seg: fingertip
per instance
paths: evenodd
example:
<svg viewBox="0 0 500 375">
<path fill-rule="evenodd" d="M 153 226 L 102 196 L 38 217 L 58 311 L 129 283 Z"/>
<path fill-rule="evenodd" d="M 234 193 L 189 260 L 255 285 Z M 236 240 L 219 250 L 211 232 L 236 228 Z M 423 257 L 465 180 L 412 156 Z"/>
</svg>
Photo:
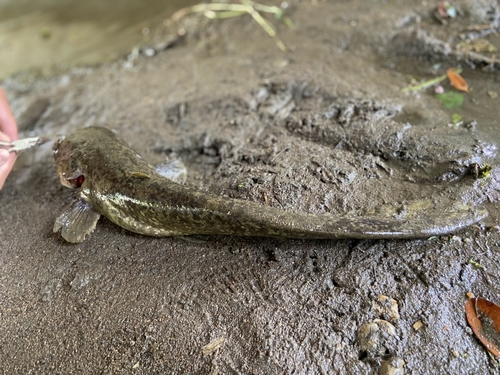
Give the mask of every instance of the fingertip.
<svg viewBox="0 0 500 375">
<path fill-rule="evenodd" d="M 4 91 L 0 87 L 0 129 L 4 134 L 8 134 L 11 140 L 16 140 L 18 136 L 18 132 L 16 120 L 8 103 L 7 98 Z"/>
<path fill-rule="evenodd" d="M 10 156 L 10 152 L 4 149 L 0 149 L 0 165 L 5 163 L 9 158 Z"/>
<path fill-rule="evenodd" d="M 11 140 L 11 138 L 6 134 L 0 131 L 0 141 L 5 142 L 10 142 Z"/>
</svg>

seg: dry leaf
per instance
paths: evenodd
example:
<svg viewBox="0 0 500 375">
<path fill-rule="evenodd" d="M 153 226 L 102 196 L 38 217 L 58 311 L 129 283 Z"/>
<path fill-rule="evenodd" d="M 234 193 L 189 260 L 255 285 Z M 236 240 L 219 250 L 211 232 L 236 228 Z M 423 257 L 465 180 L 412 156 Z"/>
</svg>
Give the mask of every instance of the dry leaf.
<svg viewBox="0 0 500 375">
<path fill-rule="evenodd" d="M 454 68 L 451 68 L 447 70 L 447 75 L 450 82 L 453 87 L 458 90 L 463 91 L 468 93 L 469 91 L 469 87 L 467 83 L 463 77 L 459 74 L 458 74 Z"/>
<path fill-rule="evenodd" d="M 473 331 L 476 336 L 487 349 L 495 356 L 500 357 L 500 307 L 492 302 L 481 298 L 470 298 L 466 303 L 465 307 L 467 320 Z"/>
</svg>

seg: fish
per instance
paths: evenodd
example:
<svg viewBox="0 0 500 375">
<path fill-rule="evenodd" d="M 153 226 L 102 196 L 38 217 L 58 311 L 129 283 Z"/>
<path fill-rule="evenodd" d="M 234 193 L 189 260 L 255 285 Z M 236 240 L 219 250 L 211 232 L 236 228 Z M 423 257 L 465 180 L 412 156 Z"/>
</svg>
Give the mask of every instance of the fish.
<svg viewBox="0 0 500 375">
<path fill-rule="evenodd" d="M 156 169 L 132 149 L 112 131 L 104 127 L 85 127 L 58 139 L 53 145 L 53 153 L 57 171 L 61 184 L 77 191 L 75 199 L 57 218 L 53 228 L 54 233 L 60 232 L 63 238 L 70 243 L 80 243 L 90 236 L 95 229 L 101 215 L 126 230 L 148 236 L 164 236 L 219 235 L 308 239 L 388 239 L 421 238 L 451 233 L 471 225 L 487 216 L 487 210 L 462 204 L 455 204 L 444 209 L 428 209 L 426 205 L 413 204 L 406 215 L 375 215 L 361 216 L 325 214 L 314 214 L 284 210 L 255 202 L 221 196 L 186 185 L 158 173 Z"/>
</svg>

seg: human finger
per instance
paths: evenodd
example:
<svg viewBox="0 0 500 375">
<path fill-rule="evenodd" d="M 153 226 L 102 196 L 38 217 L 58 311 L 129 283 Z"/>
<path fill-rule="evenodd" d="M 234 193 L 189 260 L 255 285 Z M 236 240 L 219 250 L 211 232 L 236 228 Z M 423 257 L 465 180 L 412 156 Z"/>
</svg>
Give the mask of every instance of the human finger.
<svg viewBox="0 0 500 375">
<path fill-rule="evenodd" d="M 0 166 L 0 190 L 1 190 L 6 180 L 14 165 L 17 155 L 13 152 L 8 155 L 6 160 Z M 8 154 L 8 151 L 4 149 L 0 150 L 0 160 L 2 157 L 2 151 L 7 151 Z"/>
<path fill-rule="evenodd" d="M 3 133 L 7 134 L 10 138 L 10 140 L 17 140 L 18 136 L 17 125 L 13 114 L 9 105 L 4 91 L 0 87 L 0 129 Z"/>
</svg>

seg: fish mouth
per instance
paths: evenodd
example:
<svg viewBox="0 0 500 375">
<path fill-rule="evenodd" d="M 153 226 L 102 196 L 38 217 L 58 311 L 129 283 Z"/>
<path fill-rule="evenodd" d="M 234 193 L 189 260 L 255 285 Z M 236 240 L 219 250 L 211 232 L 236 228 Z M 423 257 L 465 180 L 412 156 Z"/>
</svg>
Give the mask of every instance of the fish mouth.
<svg viewBox="0 0 500 375">
<path fill-rule="evenodd" d="M 85 180 L 85 179 L 84 175 L 77 175 L 79 176 L 73 178 L 69 178 L 65 177 L 64 173 L 60 173 L 60 181 L 62 185 L 69 188 L 76 189 L 80 188 L 83 184 Z"/>
<path fill-rule="evenodd" d="M 67 180 L 74 188 L 80 188 L 83 184 L 85 180 L 85 179 L 84 175 L 80 175 L 75 178 Z"/>
</svg>

